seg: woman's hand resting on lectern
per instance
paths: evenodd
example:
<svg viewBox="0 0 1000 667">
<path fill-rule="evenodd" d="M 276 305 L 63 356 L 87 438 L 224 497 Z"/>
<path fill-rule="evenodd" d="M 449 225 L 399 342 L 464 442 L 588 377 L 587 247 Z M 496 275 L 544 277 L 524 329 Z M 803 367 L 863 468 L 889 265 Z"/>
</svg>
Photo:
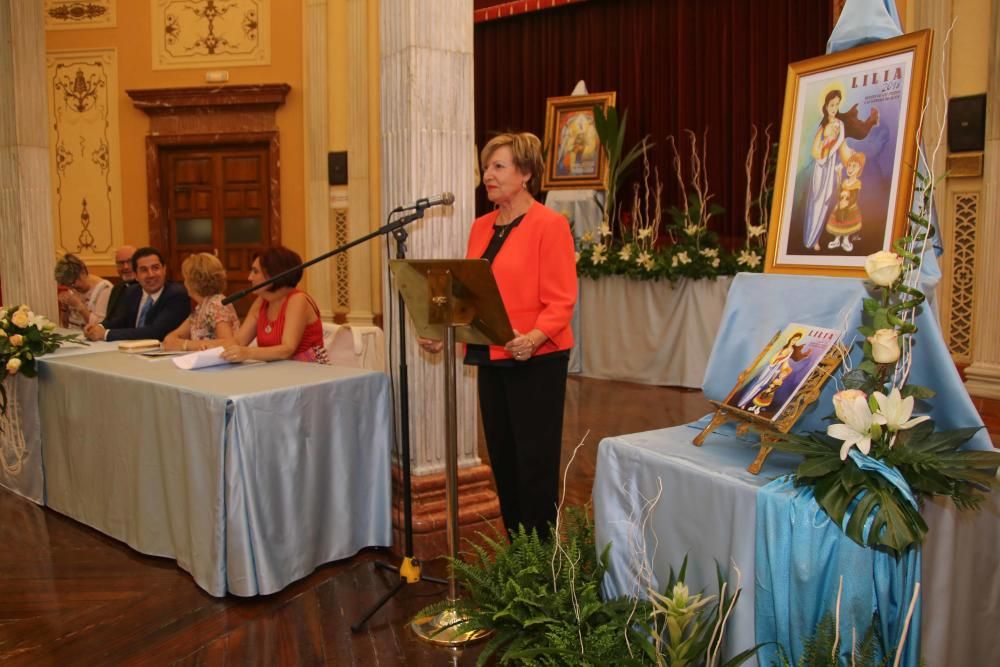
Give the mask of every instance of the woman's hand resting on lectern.
<svg viewBox="0 0 1000 667">
<path fill-rule="evenodd" d="M 417 336 L 417 340 L 419 345 L 426 351 L 432 353 L 439 353 L 443 350 L 444 342 L 442 341 L 437 341 Z"/>
</svg>

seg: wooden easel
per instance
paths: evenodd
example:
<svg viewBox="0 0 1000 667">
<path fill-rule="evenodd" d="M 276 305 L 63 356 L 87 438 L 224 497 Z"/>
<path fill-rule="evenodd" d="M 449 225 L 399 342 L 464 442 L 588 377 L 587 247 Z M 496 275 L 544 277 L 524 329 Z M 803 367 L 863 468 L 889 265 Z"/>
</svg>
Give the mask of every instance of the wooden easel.
<svg viewBox="0 0 1000 667">
<path fill-rule="evenodd" d="M 743 385 L 750 373 L 754 369 L 777 340 L 782 332 L 778 332 L 750 365 L 739 375 L 735 387 L 725 401 L 710 401 L 717 409 L 711 421 L 693 440 L 694 445 L 701 446 L 708 434 L 726 422 L 733 421 L 739 422 L 736 428 L 737 435 L 744 435 L 750 428 L 760 434 L 760 449 L 755 459 L 747 468 L 750 473 L 758 475 L 772 448 L 769 443 L 776 441 L 778 433 L 787 433 L 798 420 L 806 408 L 817 400 L 826 381 L 843 361 L 847 354 L 847 348 L 839 343 L 835 344 L 812 371 L 799 390 L 784 409 L 778 419 L 771 420 L 726 404 Z"/>
</svg>

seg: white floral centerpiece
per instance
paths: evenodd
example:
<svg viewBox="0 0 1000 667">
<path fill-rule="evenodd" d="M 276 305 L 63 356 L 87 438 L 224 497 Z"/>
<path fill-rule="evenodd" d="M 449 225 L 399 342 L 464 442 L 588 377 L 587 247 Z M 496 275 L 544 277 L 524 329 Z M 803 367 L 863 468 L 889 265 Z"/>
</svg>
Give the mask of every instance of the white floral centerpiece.
<svg viewBox="0 0 1000 667">
<path fill-rule="evenodd" d="M 26 305 L 15 307 L 0 307 L 0 415 L 5 415 L 8 407 L 6 379 L 19 373 L 27 377 L 35 377 L 37 373 L 37 357 L 58 349 L 65 342 L 87 344 L 76 334 L 60 334 L 55 331 L 56 325 L 43 316 L 36 314 Z"/>
<path fill-rule="evenodd" d="M 747 237 L 743 246 L 733 251 L 724 248 L 708 224 L 712 218 L 725 212 L 721 206 L 713 202 L 705 162 L 707 130 L 700 139 L 690 129 L 686 132 L 690 146 L 686 180 L 684 162 L 672 136 L 666 140 L 673 153 L 673 168 L 684 199 L 681 206 L 662 207 L 661 200 L 663 187 L 658 171 L 649 169 L 648 150 L 653 146 L 644 140 L 629 153 L 629 161 L 642 158 L 643 174 L 641 181 L 634 184 L 631 209 L 623 211 L 617 202 L 605 207 L 603 222 L 597 234 L 582 235 L 577 260 L 578 275 L 596 279 L 604 276 L 621 275 L 637 280 L 665 279 L 671 282 L 684 278 L 698 279 L 732 275 L 740 271 L 762 272 L 773 183 L 775 152 L 772 147 L 768 130 L 765 141 L 767 145 L 759 170 L 756 195 L 753 195 L 757 131 L 755 127 L 747 159 L 747 195 L 745 218 Z M 602 143 L 611 162 L 615 154 L 615 144 L 606 144 L 602 133 Z M 622 169 L 614 171 L 620 181 Z M 663 212 L 668 214 L 669 220 L 664 221 Z"/>
</svg>

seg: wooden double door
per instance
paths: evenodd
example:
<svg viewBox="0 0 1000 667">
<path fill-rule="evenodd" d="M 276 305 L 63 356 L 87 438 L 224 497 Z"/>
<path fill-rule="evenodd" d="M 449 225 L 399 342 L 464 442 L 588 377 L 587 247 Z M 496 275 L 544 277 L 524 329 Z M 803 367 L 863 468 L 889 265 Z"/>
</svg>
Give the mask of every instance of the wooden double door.
<svg viewBox="0 0 1000 667">
<path fill-rule="evenodd" d="M 227 273 L 227 295 L 249 286 L 248 276 L 253 256 L 269 247 L 273 237 L 270 195 L 271 180 L 268 144 L 255 145 L 164 148 L 161 153 L 161 173 L 164 179 L 164 219 L 168 239 L 167 258 L 171 279 L 182 280 L 181 266 L 185 258 L 192 254 L 202 252 L 212 253 L 220 259 Z M 234 304 L 242 318 L 253 300 L 248 296 Z"/>
</svg>

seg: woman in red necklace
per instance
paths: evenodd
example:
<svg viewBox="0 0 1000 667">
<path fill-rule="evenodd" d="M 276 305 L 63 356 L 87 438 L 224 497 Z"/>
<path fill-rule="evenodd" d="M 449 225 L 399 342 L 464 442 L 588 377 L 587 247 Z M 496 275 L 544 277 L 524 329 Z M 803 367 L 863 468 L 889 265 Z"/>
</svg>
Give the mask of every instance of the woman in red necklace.
<svg viewBox="0 0 1000 667">
<path fill-rule="evenodd" d="M 310 296 L 296 287 L 303 275 L 300 269 L 279 279 L 269 286 L 257 291 L 258 296 L 233 340 L 223 348 L 222 358 L 233 363 L 249 359 L 265 361 L 289 359 L 329 364 L 323 342 L 322 324 L 318 308 Z M 286 248 L 277 245 L 254 257 L 249 278 L 252 285 L 256 285 L 301 263 L 300 255 Z M 256 338 L 258 347 L 247 347 Z"/>
</svg>

